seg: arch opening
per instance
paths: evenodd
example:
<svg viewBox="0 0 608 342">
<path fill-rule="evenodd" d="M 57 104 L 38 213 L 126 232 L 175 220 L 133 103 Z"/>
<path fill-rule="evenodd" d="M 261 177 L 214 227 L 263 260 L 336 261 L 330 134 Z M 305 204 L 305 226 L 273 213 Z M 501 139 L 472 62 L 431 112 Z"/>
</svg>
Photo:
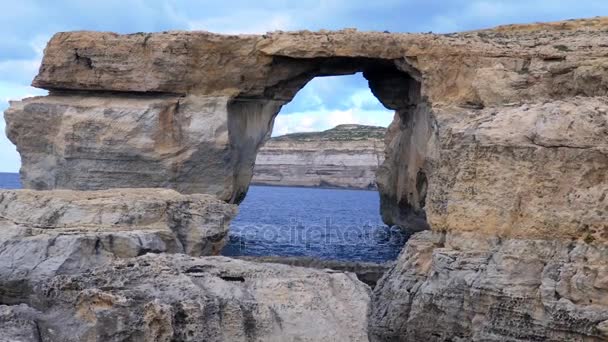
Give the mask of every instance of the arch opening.
<svg viewBox="0 0 608 342">
<path fill-rule="evenodd" d="M 377 182 L 380 195 L 380 210 L 383 222 L 389 226 L 398 226 L 408 232 L 428 229 L 424 210 L 428 183 L 427 175 L 429 166 L 426 160 L 426 145 L 432 133 L 432 120 L 429 109 L 421 95 L 421 80 L 416 70 L 402 60 L 385 60 L 381 59 L 329 57 L 302 59 L 282 57 L 275 59 L 271 66 L 271 76 L 263 90 L 257 89 L 242 93 L 229 104 L 229 118 L 228 122 L 231 143 L 235 149 L 241 152 L 235 160 L 235 184 L 238 188 L 234 192 L 233 203 L 240 203 L 245 197 L 251 181 L 257 153 L 260 148 L 271 136 L 275 119 L 285 104 L 289 103 L 304 86 L 315 77 L 351 75 L 361 73 L 368 83 L 370 91 L 384 107 L 395 112 L 394 120 L 388 129 L 385 141 L 385 159 L 377 172 Z"/>
</svg>

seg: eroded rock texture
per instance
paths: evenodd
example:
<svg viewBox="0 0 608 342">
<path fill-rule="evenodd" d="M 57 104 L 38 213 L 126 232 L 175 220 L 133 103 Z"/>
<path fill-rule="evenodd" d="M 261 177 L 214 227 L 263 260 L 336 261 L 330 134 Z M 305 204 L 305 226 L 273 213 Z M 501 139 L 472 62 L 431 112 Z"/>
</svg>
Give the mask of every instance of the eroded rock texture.
<svg viewBox="0 0 608 342">
<path fill-rule="evenodd" d="M 185 253 L 196 256 L 217 255 L 223 247 L 230 221 L 236 214 L 236 207 L 207 195 L 182 195 L 172 190 L 160 189 L 122 189 L 102 191 L 70 191 L 66 190 L 44 191 L 17 190 L 0 192 L 0 278 L 18 281 L 74 272 L 104 264 L 116 258 L 130 258 L 149 253 Z M 3 287 L 0 294 L 4 291 L 10 291 Z"/>
<path fill-rule="evenodd" d="M 608 340 L 608 247 L 577 242 L 548 240 L 484 238 L 471 234 L 448 234 L 425 232 L 415 235 L 401 254 L 394 268 L 381 279 L 374 291 L 373 307 L 370 316 L 370 336 L 373 341 L 603 341 Z"/>
<path fill-rule="evenodd" d="M 264 256 L 241 256 L 236 258 L 243 260 L 266 263 L 275 263 L 293 266 L 321 269 L 329 269 L 337 271 L 348 272 L 354 273 L 359 280 L 373 288 L 385 272 L 392 267 L 392 262 L 380 263 L 343 261 L 337 260 L 329 260 L 306 257 Z"/>
<path fill-rule="evenodd" d="M 40 190 L 60 188 L 83 190 L 115 188 L 160 187 L 172 188 L 184 193 L 205 193 L 217 195 L 225 200 L 230 200 L 233 193 L 234 178 L 231 145 L 228 135 L 227 116 L 227 97 L 209 97 L 201 98 L 160 95 L 156 96 L 125 94 L 104 95 L 100 94 L 63 94 L 33 98 L 13 105 L 5 114 L 8 135 L 18 146 L 23 157 L 21 175 L 23 187 Z"/>
<path fill-rule="evenodd" d="M 370 299 L 368 287 L 357 280 L 355 275 L 272 264 L 259 264 L 221 257 L 194 258 L 183 255 L 148 255 L 136 258 L 117 260 L 94 270 L 52 277 L 42 282 L 27 281 L 20 290 L 27 293 L 20 305 L 0 306 L 0 329 L 5 337 L 22 338 L 26 341 L 267 341 L 367 341 L 367 313 Z M 6 278 L 0 278 L 0 287 L 6 283 Z"/>
<path fill-rule="evenodd" d="M 329 338 L 347 341 L 367 341 L 367 316 L 370 300 L 370 288 L 358 280 L 355 274 L 271 264 L 260 264 L 220 257 L 195 258 L 187 255 L 198 256 L 217 254 L 223 245 L 229 222 L 236 213 L 236 206 L 207 195 L 181 195 L 172 189 L 116 189 L 102 191 L 36 190 L 0 191 L 0 341 L 288 341 L 321 341 Z"/>
<path fill-rule="evenodd" d="M 231 202 L 241 201 L 250 182 L 257 149 L 271 130 L 273 119 L 281 107 L 314 76 L 364 73 L 372 91 L 387 108 L 396 110 L 396 118 L 387 137 L 387 159 L 378 176 L 384 222 L 415 230 L 426 229 L 424 208 L 431 224 L 440 229 L 448 228 L 448 218 L 464 223 L 477 222 L 484 227 L 519 216 L 518 203 L 546 203 L 546 192 L 564 194 L 583 191 L 576 200 L 597 201 L 602 194 L 594 190 L 587 195 L 585 182 L 602 185 L 606 162 L 606 75 L 605 18 L 548 24 L 508 26 L 490 30 L 447 35 L 367 33 L 358 31 L 273 33 L 261 36 L 224 36 L 203 32 L 172 32 L 124 35 L 93 32 L 57 33 L 49 43 L 35 86 L 51 89 L 51 96 L 14 102 L 6 114 L 8 135 L 16 144 L 23 160 L 22 176 L 25 187 L 37 189 L 97 189 L 117 187 L 170 187 L 186 193 L 209 193 Z M 521 224 L 550 226 L 548 212 L 541 210 L 534 219 L 523 214 Z M 582 161 L 588 169 L 583 174 L 568 167 Z M 559 174 L 541 170 L 567 168 Z M 494 170 L 484 167 L 504 163 Z M 550 159 L 554 165 L 545 168 Z"/>
<path fill-rule="evenodd" d="M 376 172 L 384 159 L 384 145 L 383 141 L 386 129 L 382 127 L 355 125 L 340 125 L 334 128 L 321 132 L 297 133 L 272 138 L 266 142 L 257 155 L 252 183 L 266 185 L 318 187 L 330 187 L 364 189 L 376 189 Z"/>
<path fill-rule="evenodd" d="M 58 33 L 50 42 L 34 85 L 51 90 L 50 95 L 12 103 L 5 113 L 8 134 L 23 157 L 22 178 L 26 187 L 37 189 L 97 189 L 117 187 L 170 187 L 186 193 L 208 193 L 235 204 L 242 200 L 251 179 L 256 151 L 269 134 L 276 114 L 312 77 L 362 72 L 379 101 L 396 114 L 387 134 L 385 160 L 377 175 L 384 222 L 412 230 L 434 230 L 412 241 L 393 270 L 377 285 L 371 327 L 374 337 L 397 340 L 599 340 L 606 339 L 606 245 L 608 241 L 608 69 L 608 18 L 598 18 L 546 24 L 516 25 L 449 35 L 366 33 L 356 31 L 272 33 L 264 35 L 224 36 L 203 32 L 171 32 L 125 35 L 91 32 Z"/>
<path fill-rule="evenodd" d="M 0 330 L 2 333 L 0 337 L 0 341 L 5 342 L 21 342 L 40 341 L 39 331 L 36 319 L 40 313 L 24 304 L 10 306 L 4 305 L 0 305 Z"/>
</svg>

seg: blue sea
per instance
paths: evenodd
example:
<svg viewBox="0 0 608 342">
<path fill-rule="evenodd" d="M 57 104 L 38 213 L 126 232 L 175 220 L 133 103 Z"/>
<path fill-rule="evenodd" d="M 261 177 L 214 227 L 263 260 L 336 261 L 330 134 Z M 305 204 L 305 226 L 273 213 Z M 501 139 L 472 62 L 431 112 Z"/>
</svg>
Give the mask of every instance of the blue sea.
<svg viewBox="0 0 608 342">
<path fill-rule="evenodd" d="M 407 238 L 397 229 L 392 229 L 383 224 L 379 212 L 379 194 L 374 191 L 309 188 L 252 186 L 240 208 L 239 215 L 232 221 L 229 242 L 223 251 L 223 255 L 236 256 L 265 256 L 269 255 L 286 256 L 306 256 L 331 260 L 382 262 L 396 259 Z"/>
<path fill-rule="evenodd" d="M 21 185 L 19 175 L 18 173 L 4 173 L 0 172 L 0 189 L 20 189 Z"/>
<path fill-rule="evenodd" d="M 382 262 L 395 259 L 408 238 L 397 229 L 391 229 L 382 223 L 379 213 L 379 194 L 373 191 L 310 188 L 251 186 L 245 200 L 239 207 L 239 214 L 231 223 L 229 241 L 221 253 L 228 256 L 305 256 L 331 260 Z M 18 173 L 0 173 L 0 188 L 16 189 L 21 187 Z"/>
</svg>

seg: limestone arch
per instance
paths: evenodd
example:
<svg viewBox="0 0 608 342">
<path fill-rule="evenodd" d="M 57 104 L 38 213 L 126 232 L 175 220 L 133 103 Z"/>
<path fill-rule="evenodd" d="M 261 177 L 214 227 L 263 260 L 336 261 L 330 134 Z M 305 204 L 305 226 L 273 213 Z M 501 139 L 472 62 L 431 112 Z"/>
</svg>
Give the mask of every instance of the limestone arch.
<svg viewBox="0 0 608 342">
<path fill-rule="evenodd" d="M 235 153 L 234 160 L 236 172 L 234 181 L 235 187 L 230 203 L 240 203 L 246 194 L 251 178 L 257 152 L 265 140 L 270 136 L 275 118 L 286 103 L 290 102 L 301 89 L 315 77 L 349 75 L 361 72 L 368 82 L 370 90 L 383 106 L 395 112 L 395 119 L 389 128 L 386 141 L 386 159 L 377 174 L 383 220 L 389 225 L 398 225 L 413 230 L 429 229 L 424 210 L 428 185 L 426 176 L 431 165 L 427 161 L 427 143 L 433 133 L 433 120 L 430 108 L 422 94 L 422 81 L 420 73 L 404 60 L 392 60 L 363 57 L 322 57 L 303 59 L 284 57 L 275 57 L 271 65 L 269 85 L 264 88 L 262 95 L 243 92 L 231 100 L 228 105 L 228 125 L 231 145 Z M 394 149 L 405 153 L 393 153 Z"/>
<path fill-rule="evenodd" d="M 272 129 L 274 116 L 309 81 L 316 76 L 343 75 L 362 72 L 369 81 L 371 90 L 383 105 L 397 112 L 387 140 L 387 160 L 378 174 L 384 222 L 406 226 L 423 218 L 427 180 L 439 184 L 431 168 L 438 146 L 432 139 L 438 132 L 430 102 L 435 102 L 456 83 L 448 78 L 438 90 L 436 73 L 460 74 L 458 70 L 444 70 L 437 62 L 429 66 L 429 56 L 420 53 L 436 42 L 435 38 L 377 33 L 358 33 L 346 30 L 333 33 L 278 33 L 259 36 L 223 36 L 202 32 L 173 32 L 121 35 L 111 33 L 79 32 L 58 33 L 49 41 L 41 67 L 32 85 L 50 90 L 49 96 L 27 99 L 14 104 L 5 112 L 8 136 L 17 146 L 22 158 L 21 178 L 24 187 L 39 190 L 60 189 L 93 190 L 115 188 L 171 188 L 183 193 L 211 194 L 227 202 L 239 203 L 245 195 L 250 182 L 257 149 Z M 431 188 L 428 208 L 443 210 L 446 202 Z M 456 64 L 451 57 L 442 59 L 447 69 Z M 45 137 L 40 142 L 30 136 Z"/>
</svg>

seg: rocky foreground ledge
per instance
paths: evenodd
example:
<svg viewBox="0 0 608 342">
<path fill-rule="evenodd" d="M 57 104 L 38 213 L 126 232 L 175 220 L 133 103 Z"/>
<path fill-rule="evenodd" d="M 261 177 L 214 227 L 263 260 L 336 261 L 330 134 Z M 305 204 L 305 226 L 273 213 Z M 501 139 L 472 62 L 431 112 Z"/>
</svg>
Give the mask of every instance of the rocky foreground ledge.
<svg viewBox="0 0 608 342">
<path fill-rule="evenodd" d="M 6 274 L 2 269 L 10 265 L 16 268 L 5 270 L 14 273 L 17 268 L 36 273 L 55 272 L 63 269 L 67 272 L 77 269 L 99 265 L 115 257 L 120 258 L 133 257 L 149 253 L 183 253 L 195 256 L 219 254 L 227 236 L 230 220 L 236 215 L 237 207 L 218 200 L 211 195 L 182 195 L 173 190 L 157 189 L 120 189 L 101 191 L 72 191 L 66 190 L 44 191 L 17 190 L 0 192 L 0 259 L 11 262 L 0 264 L 0 274 Z"/>
<path fill-rule="evenodd" d="M 327 260 L 309 257 L 295 257 L 273 256 L 241 256 L 237 259 L 262 263 L 280 264 L 317 269 L 329 269 L 344 272 L 354 273 L 360 281 L 374 288 L 381 277 L 393 266 L 392 262 L 381 263 L 363 262 L 353 262 L 334 260 Z"/>
<path fill-rule="evenodd" d="M 193 258 L 183 255 L 148 255 L 136 258 L 116 260 L 96 269 L 47 278 L 44 282 L 23 282 L 19 290 L 28 298 L 10 306 L 0 305 L 0 330 L 4 333 L 0 339 L 30 341 L 276 341 L 322 341 L 329 335 L 340 341 L 367 341 L 367 313 L 370 299 L 368 287 L 358 281 L 354 275 L 286 266 L 253 263 L 222 257 Z"/>
<path fill-rule="evenodd" d="M 230 221 L 236 213 L 236 207 L 207 195 L 181 195 L 172 190 L 152 189 L 122 189 L 102 191 L 0 191 L 0 341 L 320 341 L 331 335 L 341 341 L 367 341 L 367 318 L 371 290 L 351 273 L 260 263 L 210 256 L 219 253 Z"/>
</svg>

